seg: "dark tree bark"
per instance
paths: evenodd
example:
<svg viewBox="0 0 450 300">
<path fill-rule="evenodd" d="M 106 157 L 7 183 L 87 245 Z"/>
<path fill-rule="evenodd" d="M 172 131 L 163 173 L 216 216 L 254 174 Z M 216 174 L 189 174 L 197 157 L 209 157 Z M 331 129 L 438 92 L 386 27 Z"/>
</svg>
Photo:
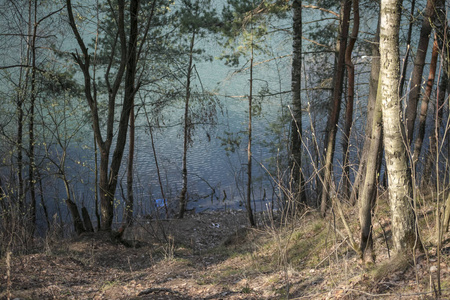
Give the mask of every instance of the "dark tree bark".
<svg viewBox="0 0 450 300">
<path fill-rule="evenodd" d="M 249 94 L 248 101 L 249 99 L 248 107 L 248 111 L 249 116 L 248 119 L 248 130 L 247 161 L 247 194 L 246 200 L 247 216 L 251 227 L 255 227 L 256 225 L 255 220 L 254 222 L 253 212 L 251 204 L 251 197 L 252 175 L 252 116 L 253 84 L 253 53 L 254 49 L 253 40 L 252 41 L 251 47 L 250 70 L 250 81 Z"/>
<path fill-rule="evenodd" d="M 409 59 L 410 54 L 411 42 L 413 27 L 414 22 L 415 6 L 416 0 L 412 0 L 411 5 L 411 11 L 410 15 L 408 31 L 406 43 L 406 48 L 407 46 L 405 57 L 403 63 L 403 67 L 400 75 L 401 75 L 400 79 L 399 90 L 400 98 L 404 97 L 403 96 L 404 86 Z"/>
<path fill-rule="evenodd" d="M 119 124 L 117 140 L 117 144 L 122 146 L 119 147 L 116 145 L 111 163 L 111 171 L 117 172 L 114 177 L 110 177 L 109 191 L 114 194 L 117 184 L 118 173 L 122 159 L 127 136 L 128 124 L 130 116 L 133 115 L 133 120 L 134 118 L 133 106 L 135 94 L 137 90 L 136 83 L 137 55 L 138 25 L 139 0 L 132 0 L 129 7 L 130 17 L 130 29 L 127 48 L 124 93 L 123 110 L 122 108 Z M 128 210 L 126 220 L 127 224 L 131 224 L 133 215 L 133 211 L 132 172 L 131 175 L 131 183 L 126 185 L 131 189 L 131 199 L 129 194 L 127 204 Z M 111 204 L 111 215 L 109 216 L 110 220 L 108 222 L 110 228 L 111 226 L 113 213 Z M 133 140 L 130 146 L 134 148 L 134 131 L 132 137 Z M 131 158 L 131 165 L 133 162 L 133 158 Z M 130 180 L 128 177 L 126 181 Z M 131 154 L 133 157 L 134 153 Z"/>
<path fill-rule="evenodd" d="M 364 260 L 365 256 L 371 254 L 372 261 L 375 261 L 375 255 L 373 251 L 372 222 L 372 213 L 376 198 L 378 166 L 382 156 L 380 155 L 382 142 L 382 119 L 380 85 L 378 88 L 378 94 L 372 121 L 372 128 L 369 142 L 369 149 L 367 154 L 366 171 L 364 178 L 364 182 L 362 187 L 362 191 L 359 198 L 360 206 L 360 218 L 361 232 L 360 247 L 362 255 L 362 259 Z"/>
<path fill-rule="evenodd" d="M 185 107 L 184 116 L 184 134 L 183 147 L 182 170 L 182 189 L 180 195 L 180 207 L 178 217 L 182 219 L 186 210 L 187 202 L 186 196 L 187 192 L 188 175 L 187 172 L 187 153 L 189 144 L 190 136 L 191 121 L 189 115 L 189 109 L 191 94 L 191 80 L 193 65 L 194 46 L 196 34 L 195 29 L 192 33 L 189 51 L 189 59 L 187 75 L 186 82 Z"/>
<path fill-rule="evenodd" d="M 432 181 L 433 176 L 433 172 L 437 155 L 437 142 L 439 138 L 439 129 L 441 125 L 443 114 L 443 105 L 446 99 L 446 95 L 448 91 L 449 75 L 449 60 L 448 56 L 449 50 L 449 38 L 448 25 L 445 6 L 445 0 L 436 0 L 436 14 L 434 27 L 436 28 L 436 39 L 438 44 L 439 52 L 441 56 L 441 65 L 442 71 L 439 77 L 438 89 L 436 95 L 436 101 L 434 109 L 433 122 L 430 137 L 429 149 L 425 159 L 425 164 L 421 183 L 422 187 L 429 187 Z"/>
<path fill-rule="evenodd" d="M 347 39 L 349 28 L 349 23 L 352 0 L 342 0 L 341 4 L 343 7 L 343 14 L 341 26 L 341 35 L 339 38 L 339 49 L 338 62 L 334 79 L 334 85 L 332 101 L 332 109 L 329 116 L 327 124 L 327 137 L 325 143 L 326 149 L 324 170 L 322 191 L 321 200 L 321 213 L 324 217 L 329 201 L 329 196 L 332 177 L 332 166 L 334 154 L 338 121 L 340 112 L 345 65 L 345 54 L 347 43 Z"/>
<path fill-rule="evenodd" d="M 95 201 L 95 214 L 97 222 L 97 230 L 100 230 L 101 223 L 101 219 L 99 211 L 99 176 L 98 172 L 99 168 L 98 163 L 98 149 L 97 144 L 95 138 L 94 139 L 94 149 L 95 169 L 94 174 L 95 172 L 95 178 L 94 182 L 95 186 L 95 193 L 94 197 Z"/>
<path fill-rule="evenodd" d="M 17 167 L 18 189 L 18 206 L 21 212 L 23 211 L 25 200 L 24 184 L 23 171 L 23 134 L 24 112 L 23 105 L 24 101 L 23 97 L 18 92 L 17 99 L 17 112 L 18 116 L 17 123 Z M 20 87 L 20 82 L 19 85 Z"/>
<path fill-rule="evenodd" d="M 428 108 L 434 82 L 437 65 L 438 51 L 438 46 L 436 38 L 433 44 L 432 56 L 430 64 L 429 74 L 428 79 L 426 84 L 425 93 L 422 98 L 419 119 L 419 123 L 417 136 L 414 145 L 413 162 L 417 163 L 421 152 L 425 135 L 426 120 L 428 112 Z"/>
<path fill-rule="evenodd" d="M 136 90 L 135 79 L 137 60 L 137 48 L 139 0 L 130 1 L 129 13 L 130 31 L 127 43 L 125 28 L 125 0 L 119 0 L 116 14 L 117 33 L 120 50 L 120 59 L 113 81 L 110 73 L 114 57 L 113 53 L 105 74 L 105 80 L 108 90 L 108 100 L 106 130 L 106 135 L 104 139 L 101 127 L 96 94 L 92 92 L 95 83 L 90 76 L 91 56 L 77 28 L 73 14 L 71 0 L 66 0 L 69 23 L 82 53 L 73 53 L 73 57 L 82 71 L 84 79 L 84 91 L 90 110 L 95 139 L 100 152 L 99 184 L 100 190 L 101 220 L 101 230 L 110 231 L 114 212 L 114 197 L 116 190 L 118 178 L 118 174 L 122 160 L 127 136 L 129 118 Z M 110 162 L 110 152 L 114 134 L 114 120 L 116 108 L 116 100 L 122 81 L 124 76 L 124 97 L 117 130 L 115 148 Z"/>
<path fill-rule="evenodd" d="M 37 91 L 36 84 L 36 40 L 38 23 L 37 16 L 37 8 L 38 4 L 36 0 L 35 0 L 33 5 L 34 15 L 32 39 L 31 40 L 31 82 L 30 99 L 28 132 L 28 140 L 29 144 L 28 149 L 29 166 L 28 171 L 28 183 L 30 191 L 30 230 L 31 228 L 30 234 L 33 235 L 35 230 L 36 222 L 36 208 L 35 173 L 36 169 L 35 156 L 35 140 L 34 127 L 35 107 Z M 31 0 L 30 2 L 30 10 L 31 8 Z"/>
<path fill-rule="evenodd" d="M 127 197 L 125 205 L 125 214 L 124 219 L 127 226 L 131 226 L 133 222 L 134 199 L 133 186 L 133 172 L 134 160 L 135 138 L 135 124 L 134 105 L 130 112 L 130 124 L 129 128 L 130 132 L 129 137 L 129 145 L 127 171 Z"/>
<path fill-rule="evenodd" d="M 87 233 L 88 232 L 94 232 L 94 230 L 92 224 L 91 219 L 88 212 L 87 208 L 83 206 L 82 209 L 82 215 L 84 227 Z"/>
<path fill-rule="evenodd" d="M 126 213 L 126 222 L 127 226 L 131 226 L 133 221 L 134 194 L 133 193 L 133 169 L 134 159 L 135 137 L 135 125 L 134 104 L 134 100 L 137 89 L 136 84 L 136 76 L 138 49 L 137 51 L 138 29 L 138 21 L 139 1 L 130 1 L 130 30 L 128 44 L 127 65 L 125 75 L 125 102 L 130 106 L 126 108 L 129 110 L 130 125 L 129 148 L 129 155 L 127 177 L 127 190 Z M 126 123 L 125 117 L 123 117 L 124 120 L 122 124 Z M 126 129 L 124 133 L 126 138 Z M 126 114 L 126 111 L 121 112 Z M 119 135 L 120 133 L 120 127 L 119 129 Z"/>
<path fill-rule="evenodd" d="M 39 183 L 39 187 L 40 201 L 44 214 L 47 226 L 47 229 L 50 229 L 51 223 L 50 224 L 50 219 L 47 207 L 44 196 L 44 192 L 42 180 L 42 175 L 41 177 L 40 173 L 38 169 L 36 173 L 37 177 L 37 182 Z"/>
<path fill-rule="evenodd" d="M 376 35 L 372 45 L 371 70 L 369 84 L 369 91 L 367 109 L 367 119 L 365 129 L 365 133 L 366 139 L 365 139 L 358 169 L 353 185 L 353 188 L 349 200 L 351 204 L 355 204 L 358 197 L 361 193 L 364 185 L 368 154 L 371 142 L 372 128 L 372 122 L 374 114 L 378 88 L 380 68 L 379 38 L 380 23 L 378 22 Z"/>
<path fill-rule="evenodd" d="M 429 37 L 431 33 L 433 20 L 435 15 L 435 0 L 428 0 L 420 33 L 419 42 L 416 55 L 414 61 L 414 67 L 412 75 L 411 86 L 409 93 L 408 104 L 406 110 L 406 120 L 407 140 L 409 146 L 412 142 L 417 111 L 417 106 L 420 93 L 422 89 L 422 78 L 429 41 Z"/>
<path fill-rule="evenodd" d="M 292 188 L 294 204 L 297 209 L 299 205 L 306 205 L 306 197 L 304 189 L 304 179 L 302 171 L 302 113 L 301 90 L 302 41 L 302 0 L 294 0 L 292 5 L 293 17 L 293 48 L 291 89 L 292 95 L 292 109 L 293 119 L 291 125 L 290 163 L 292 175 Z"/>
<path fill-rule="evenodd" d="M 421 185 L 425 188 L 433 188 L 432 179 L 437 177 L 439 175 L 434 172 L 435 168 L 436 158 L 438 154 L 437 148 L 437 143 L 439 139 L 439 130 L 442 122 L 443 110 L 443 102 L 444 104 L 449 79 L 448 78 L 448 74 L 444 67 L 439 80 L 439 84 L 436 101 L 434 109 L 433 124 L 429 138 L 430 141 L 428 151 L 425 158 L 425 163 L 423 172 Z M 443 65 L 446 65 L 445 61 Z"/>
<path fill-rule="evenodd" d="M 66 203 L 69 209 L 70 210 L 74 225 L 75 232 L 79 235 L 85 232 L 86 231 L 83 225 L 82 219 L 79 213 L 76 203 L 74 202 L 70 199 L 65 199 Z"/>
<path fill-rule="evenodd" d="M 364 144 L 362 158 L 359 170 L 361 183 L 358 187 L 354 187 L 355 191 L 352 195 L 356 195 L 357 188 L 359 188 L 359 213 L 361 229 L 360 240 L 361 257 L 363 261 L 369 254 L 373 262 L 375 259 L 375 254 L 373 248 L 372 223 L 372 215 L 377 193 L 377 176 L 382 157 L 382 122 L 380 84 L 379 78 L 380 70 L 380 63 L 379 40 L 380 22 L 378 22 L 377 34 L 375 40 L 372 50 L 372 67 L 370 80 L 368 105 L 369 109 L 368 115 L 368 119 L 365 130 L 367 138 Z"/>
<path fill-rule="evenodd" d="M 345 57 L 345 61 L 347 68 L 347 75 L 348 79 L 347 86 L 347 96 L 345 118 L 345 124 L 343 138 L 343 167 L 344 165 L 343 180 L 344 196 L 349 199 L 351 188 L 349 158 L 349 149 L 348 149 L 352 123 L 353 123 L 353 112 L 355 81 L 355 68 L 351 58 L 354 46 L 356 42 L 359 30 L 359 0 L 353 0 L 353 27 L 346 50 Z"/>
</svg>

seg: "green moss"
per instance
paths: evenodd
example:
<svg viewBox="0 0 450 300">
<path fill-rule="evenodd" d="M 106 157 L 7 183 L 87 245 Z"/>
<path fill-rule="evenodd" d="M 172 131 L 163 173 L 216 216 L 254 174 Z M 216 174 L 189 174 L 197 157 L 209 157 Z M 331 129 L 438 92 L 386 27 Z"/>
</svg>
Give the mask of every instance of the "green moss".
<svg viewBox="0 0 450 300">
<path fill-rule="evenodd" d="M 120 283 L 116 281 L 105 281 L 102 285 L 100 289 L 103 292 L 113 287 L 118 284 Z"/>
</svg>

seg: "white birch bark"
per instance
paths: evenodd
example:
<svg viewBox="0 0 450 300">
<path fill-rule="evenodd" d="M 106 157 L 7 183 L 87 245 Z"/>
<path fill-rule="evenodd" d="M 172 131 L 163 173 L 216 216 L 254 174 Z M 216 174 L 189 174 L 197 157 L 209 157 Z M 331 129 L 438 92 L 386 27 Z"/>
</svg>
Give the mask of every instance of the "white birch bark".
<svg viewBox="0 0 450 300">
<path fill-rule="evenodd" d="M 384 141 L 386 162 L 389 185 L 389 194 L 392 222 L 392 232 L 394 248 L 397 253 L 406 251 L 414 248 L 416 238 L 414 224 L 414 215 L 411 203 L 412 190 L 411 183 L 411 177 L 405 145 L 404 125 L 401 121 L 401 108 L 399 94 L 399 31 L 401 7 L 402 0 L 381 0 L 380 44 L 381 66 L 381 76 L 382 116 L 384 127 Z"/>
</svg>

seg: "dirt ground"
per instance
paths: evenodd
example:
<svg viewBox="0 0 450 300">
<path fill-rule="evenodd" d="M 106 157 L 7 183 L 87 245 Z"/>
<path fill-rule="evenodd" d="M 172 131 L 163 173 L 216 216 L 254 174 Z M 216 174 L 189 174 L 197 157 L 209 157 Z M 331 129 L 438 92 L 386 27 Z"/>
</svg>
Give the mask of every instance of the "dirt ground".
<svg viewBox="0 0 450 300">
<path fill-rule="evenodd" d="M 123 236 L 125 242 L 121 243 L 109 234 L 87 234 L 61 242 L 46 240 L 38 253 L 22 255 L 13 255 L 9 263 L 10 276 L 7 275 L 8 262 L 2 258 L 0 265 L 0 299 L 20 299 L 241 299 L 288 299 L 336 299 L 433 299 L 435 294 L 429 287 L 436 283 L 436 256 L 431 251 L 427 258 L 422 255 L 413 267 L 388 269 L 382 277 L 375 279 L 346 244 L 346 240 L 330 234 L 324 226 L 325 222 L 313 214 L 303 224 L 314 224 L 297 232 L 294 225 L 288 235 L 288 242 L 283 242 L 282 237 L 263 223 L 266 217 L 258 216 L 259 229 L 248 229 L 245 212 L 215 212 L 188 215 L 185 219 L 163 220 L 159 221 L 148 219 L 137 220 L 133 228 L 127 229 Z M 444 293 L 441 299 L 450 299 L 450 238 L 443 246 L 443 257 L 441 261 L 441 282 Z M 381 248 L 383 237 L 379 236 L 376 241 L 380 252 L 384 253 L 377 258 L 380 262 L 389 260 Z M 290 264 L 283 263 L 288 255 Z M 327 241 L 324 247 L 321 243 L 323 238 Z M 328 242 L 335 237 L 335 243 Z"/>
<path fill-rule="evenodd" d="M 243 299 L 233 291 L 219 286 L 199 283 L 195 277 L 225 259 L 220 255 L 208 253 L 210 249 L 231 243 L 247 230 L 247 220 L 244 212 L 205 212 L 200 214 L 190 214 L 182 220 L 176 219 L 158 221 L 147 219 L 137 220 L 134 227 L 126 230 L 123 236 L 125 243 L 119 243 L 109 235 L 99 233 L 88 234 L 57 244 L 46 245 L 46 252 L 12 257 L 10 282 L 11 299 L 220 299 L 224 298 Z M 7 276 L 1 276 L 0 299 L 7 299 Z M 0 269 L 1 274 L 6 274 L 6 264 L 3 259 Z"/>
</svg>

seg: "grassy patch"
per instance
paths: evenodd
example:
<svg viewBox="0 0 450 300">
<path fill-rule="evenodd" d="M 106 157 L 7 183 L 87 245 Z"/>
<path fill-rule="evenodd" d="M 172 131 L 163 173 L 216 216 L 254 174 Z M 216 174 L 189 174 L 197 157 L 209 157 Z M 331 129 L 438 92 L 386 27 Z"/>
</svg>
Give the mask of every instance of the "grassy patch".
<svg viewBox="0 0 450 300">
<path fill-rule="evenodd" d="M 392 275 L 396 273 L 403 273 L 413 265 L 412 257 L 403 254 L 399 254 L 380 264 L 375 266 L 371 272 L 371 276 L 375 282 L 377 282 Z"/>
</svg>

